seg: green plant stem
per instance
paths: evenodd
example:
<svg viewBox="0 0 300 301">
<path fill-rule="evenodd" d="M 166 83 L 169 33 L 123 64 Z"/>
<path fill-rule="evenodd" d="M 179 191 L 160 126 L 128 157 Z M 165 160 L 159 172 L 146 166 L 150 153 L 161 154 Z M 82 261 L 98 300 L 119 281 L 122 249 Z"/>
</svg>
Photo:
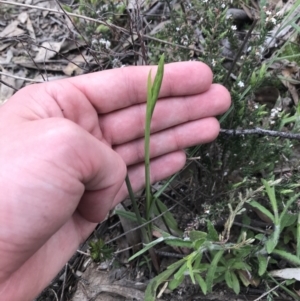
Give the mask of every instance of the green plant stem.
<svg viewBox="0 0 300 301">
<path fill-rule="evenodd" d="M 150 220 L 150 209 L 152 201 L 150 174 L 150 128 L 151 118 L 147 118 L 146 122 L 145 133 L 145 169 L 146 197 L 146 209 L 145 214 L 146 220 Z M 148 106 L 146 115 L 148 116 L 149 112 L 148 111 Z"/>
<path fill-rule="evenodd" d="M 127 173 L 125 180 L 128 191 L 136 217 L 139 225 L 143 225 L 143 223 L 138 207 L 134 194 L 132 188 L 131 183 Z M 150 242 L 150 237 L 149 239 L 148 233 L 144 227 L 141 227 L 140 229 L 142 233 L 142 238 L 146 244 Z"/>
</svg>

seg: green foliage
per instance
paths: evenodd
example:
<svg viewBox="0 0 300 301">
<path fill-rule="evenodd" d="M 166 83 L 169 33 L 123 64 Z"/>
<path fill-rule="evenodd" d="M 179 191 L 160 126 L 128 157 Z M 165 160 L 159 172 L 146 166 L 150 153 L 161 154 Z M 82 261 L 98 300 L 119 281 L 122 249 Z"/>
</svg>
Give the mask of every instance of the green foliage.
<svg viewBox="0 0 300 301">
<path fill-rule="evenodd" d="M 274 170 L 289 161 L 294 148 L 289 140 L 281 140 L 275 137 L 251 136 L 237 136 L 232 138 L 220 135 L 217 142 L 192 148 L 187 152 L 196 157 L 201 157 L 201 168 L 206 171 L 204 176 L 198 180 L 199 189 L 214 200 L 208 204 L 210 213 L 202 216 L 207 220 L 206 231 L 191 230 L 184 239 L 177 222 L 159 196 L 172 180 L 166 182 L 160 193 L 151 195 L 149 171 L 146 171 L 146 202 L 144 218 L 127 212 L 121 214 L 142 224 L 165 211 L 164 223 L 175 232 L 171 234 L 163 233 L 162 237 L 151 242 L 151 226 L 147 227 L 147 238 L 144 248 L 131 257 L 131 261 L 161 243 L 190 249 L 190 254 L 171 265 L 167 269 L 152 280 L 147 288 L 145 300 L 154 300 L 158 286 L 167 281 L 171 290 L 176 289 L 186 277 L 190 277 L 192 282 L 198 284 L 204 294 L 211 292 L 217 283 L 223 282 L 238 295 L 241 285 L 252 285 L 255 278 L 269 280 L 268 271 L 277 266 L 280 257 L 293 265 L 299 266 L 300 246 L 300 215 L 297 210 L 296 203 L 299 196 L 299 176 L 280 181 L 275 181 Z M 190 60 L 199 60 L 209 65 L 214 73 L 214 82 L 224 84 L 230 92 L 233 106 L 219 119 L 222 128 L 236 129 L 261 127 L 274 130 L 292 129 L 298 132 L 300 128 L 300 106 L 287 112 L 280 112 L 276 118 L 272 117 L 271 106 L 256 100 L 259 89 L 266 86 L 275 86 L 280 92 L 281 96 L 285 97 L 286 89 L 279 83 L 283 78 L 269 68 L 271 64 L 284 58 L 295 60 L 299 58 L 299 47 L 290 41 L 282 50 L 272 53 L 270 59 L 262 62 L 266 47 L 265 42 L 270 30 L 275 26 L 272 17 L 278 23 L 285 20 L 288 15 L 280 17 L 268 6 L 267 1 L 260 1 L 260 18 L 242 49 L 244 30 L 249 30 L 249 24 L 244 25 L 238 24 L 228 13 L 228 9 L 241 6 L 241 1 L 230 1 L 214 0 L 208 1 L 184 0 L 170 10 L 167 20 L 155 34 L 156 38 L 167 42 L 167 44 L 150 39 L 146 41 L 146 61 L 157 64 L 160 58 L 160 67 L 153 83 L 150 74 L 148 80 L 147 114 L 145 138 L 146 169 L 149 169 L 149 143 L 151 119 L 159 91 L 163 75 L 163 59 L 167 62 Z M 121 26 L 127 22 L 129 18 L 124 17 L 125 7 L 121 2 L 106 0 L 79 0 L 79 11 L 84 15 Z M 112 47 L 117 43 L 119 36 L 108 26 L 78 19 L 75 23 L 86 38 L 91 42 L 93 51 L 105 54 L 113 60 Z M 231 236 L 233 223 L 237 215 L 242 215 L 245 203 L 262 214 L 273 223 L 272 231 L 258 234 L 247 228 L 251 222 L 243 215 L 243 226 L 239 235 Z M 212 221 L 225 214 L 229 216 L 223 232 L 219 234 Z M 299 27 L 293 19 L 290 23 L 300 33 Z M 261 187 L 260 176 L 272 181 L 264 181 Z M 300 4 L 298 0 L 291 11 Z M 287 25 L 284 21 L 279 31 Z M 289 245 L 295 246 L 295 250 L 290 250 Z M 252 1 L 244 1 L 247 5 L 251 5 Z M 240 57 L 235 57 L 241 48 Z M 271 16 L 267 12 L 270 8 Z"/>
<path fill-rule="evenodd" d="M 113 252 L 111 248 L 107 246 L 103 240 L 101 239 L 94 241 L 90 241 L 89 245 L 90 249 L 90 254 L 92 259 L 97 262 L 101 262 L 112 258 Z"/>
<path fill-rule="evenodd" d="M 285 190 L 279 189 L 277 190 L 284 193 L 278 193 L 275 188 L 279 188 L 280 181 L 269 181 L 263 180 L 263 185 L 254 191 L 248 190 L 244 196 L 240 195 L 238 205 L 231 213 L 225 225 L 225 229 L 221 235 L 219 235 L 212 223 L 207 220 L 207 232 L 193 230 L 189 232 L 188 237 L 184 238 L 178 238 L 171 235 L 166 235 L 159 238 L 147 245 L 130 259 L 134 259 L 159 243 L 164 242 L 172 246 L 190 248 L 192 252 L 182 259 L 172 265 L 164 272 L 153 279 L 149 285 L 146 292 L 145 300 L 155 300 L 156 288 L 165 281 L 169 280 L 169 289 L 174 290 L 179 286 L 188 274 L 192 282 L 198 284 L 204 294 L 211 292 L 215 284 L 224 281 L 230 289 L 239 295 L 241 282 L 245 285 L 250 285 L 253 278 L 260 277 L 268 277 L 268 267 L 277 263 L 274 258 L 270 261 L 271 256 L 275 255 L 289 262 L 293 265 L 300 266 L 300 261 L 298 256 L 287 251 L 278 236 L 286 229 L 292 227 L 298 230 L 298 218 L 290 215 L 287 211 L 293 207 L 300 194 L 288 198 L 283 207 L 279 206 L 279 198 L 284 195 Z M 241 229 L 241 235 L 237 242 L 233 243 L 226 240 L 219 240 L 225 238 L 227 231 L 230 231 L 232 222 L 236 215 L 241 213 L 241 207 L 246 202 L 253 206 L 273 220 L 274 224 L 274 231 L 268 236 L 258 235 L 251 239 L 251 231 L 245 231 L 245 229 Z M 267 195 L 272 212 L 262 205 L 258 206 L 252 199 L 260 195 Z M 208 257 L 210 258 L 209 263 L 204 259 Z M 250 276 L 245 279 L 245 273 Z M 206 257 L 202 256 L 205 252 Z"/>
</svg>

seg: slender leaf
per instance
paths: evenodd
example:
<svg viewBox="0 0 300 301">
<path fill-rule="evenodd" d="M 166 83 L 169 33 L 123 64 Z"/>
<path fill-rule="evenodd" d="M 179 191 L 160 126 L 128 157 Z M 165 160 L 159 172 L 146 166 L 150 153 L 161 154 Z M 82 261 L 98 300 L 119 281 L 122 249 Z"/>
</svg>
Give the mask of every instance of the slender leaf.
<svg viewBox="0 0 300 301">
<path fill-rule="evenodd" d="M 158 65 L 158 69 L 152 86 L 152 90 L 151 109 L 151 118 L 152 116 L 156 102 L 158 98 L 162 82 L 164 71 L 164 54 L 161 55 L 160 60 Z"/>
<path fill-rule="evenodd" d="M 276 246 L 277 246 L 279 239 L 281 230 L 280 225 L 275 225 L 274 228 L 274 230 L 270 237 L 268 239 L 266 243 L 266 247 L 268 254 L 272 253 Z"/>
<path fill-rule="evenodd" d="M 188 240 L 184 240 L 179 238 L 166 238 L 165 241 L 165 243 L 171 246 L 181 247 L 192 248 L 192 242 Z"/>
<path fill-rule="evenodd" d="M 164 216 L 162 217 L 165 222 L 169 228 L 173 230 L 180 236 L 182 236 L 182 232 L 183 231 L 179 230 L 177 222 L 170 211 L 168 211 L 168 207 L 162 202 L 161 203 L 160 199 L 154 197 L 156 200 L 156 205 L 159 207 L 160 211 L 160 212 L 157 209 L 155 205 L 154 211 L 156 215 L 159 215 L 161 211 L 162 212 L 165 212 Z"/>
<path fill-rule="evenodd" d="M 269 218 L 271 220 L 274 222 L 275 220 L 274 215 L 267 209 L 259 203 L 256 201 L 252 201 L 248 203 L 253 207 L 256 208 Z"/>
<path fill-rule="evenodd" d="M 297 228 L 297 245 L 296 254 L 299 259 L 300 257 L 300 212 L 298 213 Z"/>
<path fill-rule="evenodd" d="M 275 192 L 275 190 L 274 186 L 271 186 L 269 182 L 263 179 L 262 180 L 262 181 L 264 185 L 270 201 L 274 215 L 274 220 L 273 220 L 275 224 L 278 224 L 279 222 L 278 208 L 277 203 Z"/>
<path fill-rule="evenodd" d="M 297 200 L 298 200 L 298 199 L 300 195 L 300 193 L 299 193 L 295 195 L 289 199 L 285 205 L 283 210 L 280 215 L 280 222 L 283 219 L 287 211 L 292 204 Z"/>
<path fill-rule="evenodd" d="M 173 290 L 177 288 L 183 281 L 185 277 L 182 273 L 181 276 L 177 278 L 172 279 L 169 283 L 168 286 L 170 290 Z"/>
<path fill-rule="evenodd" d="M 225 275 L 225 281 L 226 283 L 229 288 L 233 288 L 233 286 L 231 274 L 230 270 L 226 270 Z"/>
<path fill-rule="evenodd" d="M 165 271 L 161 273 L 157 276 L 151 280 L 146 289 L 145 294 L 145 301 L 155 301 L 156 299 L 156 291 L 159 285 L 165 281 L 173 274 L 174 274 L 177 269 L 184 263 L 184 259 L 182 259 L 169 266 Z"/>
<path fill-rule="evenodd" d="M 206 278 L 207 290 L 208 292 L 212 292 L 212 288 L 215 275 L 216 269 L 217 269 L 217 265 L 224 252 L 224 250 L 219 250 L 215 255 L 208 270 Z"/>
<path fill-rule="evenodd" d="M 207 293 L 207 285 L 205 281 L 199 274 L 195 274 L 195 278 L 199 285 L 204 295 L 208 294 Z"/>
<path fill-rule="evenodd" d="M 130 261 L 134 259 L 144 253 L 148 250 L 150 249 L 159 243 L 163 241 L 164 241 L 165 238 L 163 237 L 161 237 L 153 241 L 146 245 L 145 246 L 144 248 L 136 253 L 127 260 Z"/>
<path fill-rule="evenodd" d="M 297 266 L 300 266 L 300 258 L 298 256 L 294 255 L 282 250 L 275 249 L 272 253 L 277 255 L 285 259 L 291 263 Z"/>
</svg>

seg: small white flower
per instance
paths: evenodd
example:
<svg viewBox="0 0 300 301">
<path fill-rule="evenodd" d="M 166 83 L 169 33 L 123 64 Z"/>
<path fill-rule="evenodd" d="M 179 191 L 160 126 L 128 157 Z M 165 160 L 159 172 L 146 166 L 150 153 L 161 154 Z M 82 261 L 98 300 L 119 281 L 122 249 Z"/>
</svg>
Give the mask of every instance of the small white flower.
<svg viewBox="0 0 300 301">
<path fill-rule="evenodd" d="M 232 25 L 231 28 L 233 30 L 237 30 L 237 26 L 236 25 Z"/>
<path fill-rule="evenodd" d="M 273 13 L 270 11 L 266 11 L 266 15 L 271 15 Z"/>
<path fill-rule="evenodd" d="M 259 107 L 256 103 L 254 106 L 255 109 L 258 109 Z"/>
<path fill-rule="evenodd" d="M 204 3 L 207 3 L 209 1 L 207 0 L 203 0 Z"/>
<path fill-rule="evenodd" d="M 222 3 L 221 8 L 225 9 L 224 8 L 226 7 L 225 3 Z"/>
<path fill-rule="evenodd" d="M 276 121 L 272 120 L 270 122 L 271 125 L 275 124 L 275 122 Z"/>
<path fill-rule="evenodd" d="M 241 81 L 239 81 L 237 85 L 242 88 L 244 87 L 244 83 Z"/>
<path fill-rule="evenodd" d="M 252 48 L 250 45 L 247 49 L 247 52 L 249 52 L 253 49 Z"/>
<path fill-rule="evenodd" d="M 271 21 L 275 26 L 277 22 L 277 21 L 274 17 L 272 19 L 271 17 Z"/>
<path fill-rule="evenodd" d="M 215 67 L 216 66 L 216 62 L 213 58 L 212 60 L 212 66 Z"/>
<path fill-rule="evenodd" d="M 176 27 L 176 31 L 179 31 L 181 29 L 178 27 Z"/>
<path fill-rule="evenodd" d="M 224 177 L 228 175 L 228 172 L 226 170 L 223 174 Z"/>
</svg>

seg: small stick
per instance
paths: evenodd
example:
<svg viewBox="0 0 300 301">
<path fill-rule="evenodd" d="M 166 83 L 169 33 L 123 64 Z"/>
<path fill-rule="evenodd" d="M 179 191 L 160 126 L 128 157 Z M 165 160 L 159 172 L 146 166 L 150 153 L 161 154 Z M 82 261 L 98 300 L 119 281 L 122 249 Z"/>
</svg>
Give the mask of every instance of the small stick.
<svg viewBox="0 0 300 301">
<path fill-rule="evenodd" d="M 278 131 L 268 130 L 256 127 L 257 128 L 251 129 L 244 129 L 240 130 L 228 129 L 220 129 L 220 133 L 223 134 L 231 136 L 254 135 L 260 135 L 277 137 L 289 139 L 293 139 L 300 140 L 300 134 L 296 134 L 292 133 Z"/>
</svg>

